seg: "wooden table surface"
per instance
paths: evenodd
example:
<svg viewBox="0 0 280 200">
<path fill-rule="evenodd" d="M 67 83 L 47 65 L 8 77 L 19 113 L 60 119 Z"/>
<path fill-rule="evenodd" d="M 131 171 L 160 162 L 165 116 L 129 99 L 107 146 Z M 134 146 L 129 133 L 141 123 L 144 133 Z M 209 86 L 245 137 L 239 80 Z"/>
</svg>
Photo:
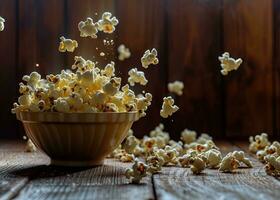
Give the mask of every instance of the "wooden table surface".
<svg viewBox="0 0 280 200">
<path fill-rule="evenodd" d="M 263 200 L 272 199 L 280 199 L 280 179 L 266 175 L 262 165 L 253 155 L 247 154 L 253 162 L 254 168 L 250 169 L 245 168 L 239 169 L 234 174 L 222 173 L 212 169 L 206 169 L 202 175 L 193 175 L 188 168 L 170 167 L 163 168 L 162 173 L 151 176 L 145 177 L 140 185 L 130 184 L 124 175 L 125 168 L 130 166 L 132 163 L 122 163 L 114 159 L 110 159 L 106 160 L 105 165 L 93 168 L 68 168 L 49 166 L 49 158 L 40 152 L 34 153 L 30 153 L 24 152 L 24 145 L 22 142 L 10 141 L 2 141 L 0 144 L 0 199 L 74 199 L 139 199 L 225 199 L 229 200 L 234 199 L 259 199 Z M 231 143 L 223 141 L 216 142 L 224 154 L 230 151 L 240 149 L 247 150 L 248 144 L 241 142 L 237 142 Z"/>
</svg>

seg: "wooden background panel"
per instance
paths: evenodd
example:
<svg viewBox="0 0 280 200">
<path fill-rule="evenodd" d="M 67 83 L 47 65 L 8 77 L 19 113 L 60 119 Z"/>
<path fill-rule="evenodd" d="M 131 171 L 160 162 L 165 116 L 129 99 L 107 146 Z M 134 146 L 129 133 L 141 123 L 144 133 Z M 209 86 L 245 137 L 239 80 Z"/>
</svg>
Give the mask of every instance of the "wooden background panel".
<svg viewBox="0 0 280 200">
<path fill-rule="evenodd" d="M 184 82 L 185 86 L 183 95 L 175 98 L 175 102 L 181 109 L 171 117 L 170 129 L 179 136 L 179 132 L 185 128 L 193 129 L 202 132 L 206 132 L 216 136 L 222 135 L 222 125 L 224 122 L 222 118 L 222 112 L 223 108 L 221 92 L 221 76 L 219 70 L 219 62 L 217 58 L 222 51 L 221 40 L 222 36 L 221 17 L 221 0 L 215 0 L 207 1 L 203 0 L 177 0 L 168 2 L 167 6 L 168 10 L 167 24 L 168 38 L 168 81 L 180 80 Z"/>
<path fill-rule="evenodd" d="M 98 62 L 98 66 L 102 68 L 109 62 L 114 59 L 114 45 L 107 47 L 103 45 L 103 39 L 109 40 L 114 39 L 115 35 L 114 34 L 105 34 L 101 32 L 97 33 L 98 39 L 93 39 L 90 37 L 82 38 L 78 29 L 78 23 L 81 21 L 85 21 L 87 17 L 91 17 L 95 23 L 101 18 L 103 13 L 107 11 L 115 15 L 114 0 L 83 0 L 85 1 L 68 0 L 66 4 L 67 8 L 67 33 L 65 37 L 70 37 L 68 38 L 74 39 L 78 41 L 78 47 L 74 53 L 67 53 L 67 64 L 70 68 L 74 61 L 74 56 L 78 55 L 83 57 L 86 59 L 94 60 Z M 107 55 L 103 57 L 100 55 L 101 51 Z"/>
<path fill-rule="evenodd" d="M 1 126 L 0 137 L 16 137 L 16 128 L 15 123 L 16 121 L 14 115 L 12 115 L 10 110 L 12 107 L 13 102 L 17 100 L 16 96 L 17 92 L 17 87 L 11 87 L 15 85 L 16 75 L 17 72 L 15 67 L 16 65 L 16 56 L 17 40 L 16 36 L 17 36 L 16 30 L 17 32 L 16 11 L 16 0 L 0 0 L 0 15 L 6 20 L 5 24 L 5 28 L 3 32 L 0 32 L 0 46 L 1 64 L 0 83 L 1 87 L 0 108 L 1 109 L 0 116 L 0 121 Z"/>
<path fill-rule="evenodd" d="M 256 1 L 246 0 L 225 0 L 223 9 L 224 29 L 224 50 L 231 52 L 232 56 L 243 58 L 244 62 L 238 71 L 230 73 L 226 78 L 226 118 L 227 122 L 226 126 L 227 132 L 227 136 L 239 136 L 248 137 L 249 135 L 256 134 L 263 131 L 271 135 L 273 128 L 273 121 L 272 116 L 273 104 L 272 106 L 273 98 L 272 80 L 273 75 L 272 64 L 272 1 L 254 0 Z"/>
<path fill-rule="evenodd" d="M 167 49 L 165 47 L 166 29 L 165 24 L 165 1 L 159 0 L 155 0 L 151 1 L 147 0 L 131 0 L 129 1 L 116 1 L 116 15 L 120 22 L 119 26 L 117 30 L 116 49 L 120 44 L 124 44 L 131 50 L 131 57 L 124 61 L 116 61 L 118 69 L 119 70 L 124 81 L 127 82 L 128 72 L 131 68 L 136 68 L 141 71 L 144 71 L 148 82 L 147 86 L 139 86 L 139 84 L 132 88 L 138 93 L 144 91 L 152 93 L 153 97 L 153 101 L 147 112 L 147 116 L 141 119 L 132 126 L 137 136 L 142 136 L 146 134 L 156 126 L 157 126 L 161 119 L 159 114 L 163 96 L 166 90 L 167 79 L 166 56 Z M 143 68 L 141 64 L 141 58 L 145 51 L 145 50 L 154 48 L 158 49 L 159 65 L 150 65 L 148 69 Z"/>
</svg>

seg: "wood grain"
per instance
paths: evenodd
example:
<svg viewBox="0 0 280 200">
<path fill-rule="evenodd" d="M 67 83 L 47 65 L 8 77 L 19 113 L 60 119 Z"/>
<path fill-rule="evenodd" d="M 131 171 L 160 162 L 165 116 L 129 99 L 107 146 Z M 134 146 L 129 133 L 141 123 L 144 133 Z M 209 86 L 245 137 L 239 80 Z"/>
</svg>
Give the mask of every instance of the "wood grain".
<svg viewBox="0 0 280 200">
<path fill-rule="evenodd" d="M 184 82 L 185 86 L 183 95 L 176 98 L 175 102 L 179 106 L 180 110 L 172 116 L 169 130 L 171 130 L 173 135 L 179 136 L 179 132 L 186 128 L 197 130 L 199 132 L 206 132 L 219 137 L 223 134 L 223 105 L 221 81 L 221 76 L 218 69 L 219 64 L 217 58 L 222 50 L 221 4 L 220 0 L 205 1 L 203 0 L 192 0 L 188 1 L 182 0 L 176 0 L 174 1 L 167 1 L 167 21 L 168 43 L 168 81 L 172 82 L 176 80 L 180 80 Z"/>
<path fill-rule="evenodd" d="M 10 110 L 12 107 L 13 102 L 17 100 L 16 96 L 17 92 L 16 88 L 10 86 L 15 86 L 16 74 L 17 70 L 16 69 L 17 60 L 16 59 L 17 49 L 17 45 L 16 8 L 16 0 L 4 0 L 0 2 L 0 15 L 6 20 L 5 24 L 5 28 L 3 32 L 0 32 L 0 45 L 1 63 L 1 67 L 2 73 L 0 73 L 0 83 L 1 87 L 0 108 L 1 110 L 0 115 L 1 127 L 0 138 L 3 137 L 9 138 L 18 136 L 17 131 L 17 126 L 15 126 L 16 118 L 11 114 Z M 5 133 L 11 133 L 9 134 L 3 134 Z"/>
<path fill-rule="evenodd" d="M 165 94 L 167 85 L 167 69 L 166 62 L 167 50 L 165 47 L 166 32 L 165 21 L 165 2 L 161 0 L 140 0 L 142 1 L 134 0 L 128 1 L 116 1 L 116 14 L 120 22 L 117 31 L 116 48 L 121 44 L 123 44 L 129 48 L 131 52 L 131 57 L 124 61 L 117 61 L 118 70 L 122 77 L 125 83 L 127 83 L 128 71 L 132 68 L 136 68 L 141 71 L 144 71 L 148 82 L 147 86 L 143 87 L 137 84 L 133 89 L 138 93 L 142 93 L 142 91 L 150 92 L 153 96 L 153 101 L 147 112 L 147 116 L 134 124 L 133 128 L 137 136 L 142 136 L 146 134 L 156 126 L 162 120 L 159 114 L 162 102 L 162 99 Z M 158 49 L 159 65 L 152 65 L 147 69 L 143 68 L 141 64 L 141 58 L 146 50 L 154 48 Z"/>
<path fill-rule="evenodd" d="M 268 132 L 271 136 L 273 129 L 273 86 L 272 49 L 272 0 L 265 1 L 259 0 L 254 1 L 246 0 L 224 0 L 223 5 L 224 46 L 224 50 L 230 52 L 233 57 L 240 57 L 244 60 L 242 65 L 239 70 L 231 73 L 225 78 L 226 82 L 226 124 L 227 136 L 241 136 L 245 137 L 262 132 Z"/>
</svg>

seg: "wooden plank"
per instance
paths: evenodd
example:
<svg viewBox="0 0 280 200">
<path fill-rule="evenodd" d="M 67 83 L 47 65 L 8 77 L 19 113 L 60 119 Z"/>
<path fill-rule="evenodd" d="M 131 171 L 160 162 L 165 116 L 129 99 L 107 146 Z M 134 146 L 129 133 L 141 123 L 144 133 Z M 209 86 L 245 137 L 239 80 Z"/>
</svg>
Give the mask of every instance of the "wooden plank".
<svg viewBox="0 0 280 200">
<path fill-rule="evenodd" d="M 185 85 L 183 96 L 177 97 L 175 102 L 181 109 L 171 117 L 170 130 L 179 137 L 179 132 L 186 128 L 197 130 L 199 132 L 208 132 L 214 136 L 221 136 L 223 133 L 223 115 L 222 111 L 223 103 L 222 95 L 221 76 L 219 72 L 219 64 L 217 58 L 221 52 L 222 48 L 221 6 L 221 0 L 214 0 L 210 1 L 200 0 L 177 0 L 173 1 L 168 1 L 166 6 L 168 17 L 167 29 L 168 33 L 168 81 L 182 80 Z"/>
<path fill-rule="evenodd" d="M 274 137 L 276 138 L 280 138 L 280 55 L 280 5 L 280 1 L 274 0 L 273 1 L 273 34 L 274 32 L 273 39 L 274 48 L 273 51 L 273 63 L 274 77 L 273 75 L 274 81 L 273 85 L 274 87 L 274 106 L 275 106 L 273 110 L 274 112 L 274 123 L 275 127 L 274 132 Z"/>
<path fill-rule="evenodd" d="M 2 138 L 4 137 L 9 138 L 17 136 L 17 126 L 15 126 L 16 118 L 11 114 L 10 109 L 12 108 L 12 104 L 17 100 L 15 97 L 17 93 L 16 70 L 16 50 L 17 44 L 16 33 L 17 29 L 16 24 L 16 0 L 4 0 L 0 2 L 0 15 L 6 20 L 5 24 L 5 28 L 3 32 L 0 32 L 0 49 L 1 59 L 2 73 L 0 73 L 0 81 L 2 96 L 0 99 L 1 111 L 0 115 L 1 127 L 0 137 Z M 10 134 L 4 134 L 8 132 Z"/>
<path fill-rule="evenodd" d="M 104 12 L 110 12 L 115 16 L 114 0 L 85 0 L 81 2 L 73 0 L 68 0 L 66 4 L 67 6 L 66 11 L 67 9 L 67 32 L 66 37 L 77 40 L 79 45 L 77 49 L 76 49 L 74 53 L 67 53 L 67 63 L 70 68 L 74 61 L 74 56 L 78 55 L 83 57 L 87 59 L 93 60 L 98 62 L 98 66 L 102 68 L 109 62 L 114 60 L 114 45 L 108 47 L 104 46 L 103 41 L 104 39 L 109 40 L 114 40 L 115 36 L 115 33 L 109 34 L 105 34 L 101 32 L 97 33 L 98 37 L 97 39 L 93 39 L 89 37 L 84 38 L 80 37 L 80 33 L 78 29 L 78 23 L 81 21 L 85 21 L 87 17 L 91 17 L 95 22 L 99 20 Z M 101 51 L 106 54 L 104 57 L 100 56 Z"/>
<path fill-rule="evenodd" d="M 224 0 L 223 4 L 224 28 L 224 50 L 230 52 L 233 57 L 240 57 L 244 60 L 242 65 L 239 70 L 232 73 L 225 77 L 226 83 L 226 113 L 227 125 L 226 123 L 227 136 L 242 136 L 247 138 L 250 135 L 262 132 L 267 132 L 271 134 L 273 130 L 273 90 L 272 45 L 272 0 L 265 1 L 261 0 L 249 1 L 251 0 Z"/>
<path fill-rule="evenodd" d="M 267 176 L 263 170 L 263 164 L 260 165 L 258 161 L 252 159 L 253 161 L 254 168 L 251 169 L 247 168 L 238 169 L 236 173 L 232 174 L 226 173 L 221 173 L 213 169 L 206 169 L 202 175 L 193 175 L 190 171 L 190 169 L 179 168 L 175 167 L 165 167 L 162 173 L 153 176 L 153 181 L 155 185 L 156 194 L 159 199 L 232 199 L 279 199 L 280 195 L 279 191 L 280 187 L 280 183 L 275 179 L 269 176 Z M 229 152 L 235 150 L 239 150 L 238 147 L 231 145 L 227 142 L 217 142 L 218 145 L 224 155 Z"/>
<path fill-rule="evenodd" d="M 145 72 L 145 75 L 149 82 L 144 87 L 137 84 L 133 89 L 138 93 L 144 91 L 152 93 L 153 97 L 152 105 L 148 109 L 146 117 L 141 119 L 132 126 L 137 136 L 142 136 L 146 134 L 156 126 L 162 120 L 159 114 L 161 107 L 162 99 L 165 94 L 167 85 L 167 62 L 166 53 L 168 50 L 165 45 L 166 34 L 165 13 L 165 2 L 161 0 L 140 0 L 142 1 L 134 0 L 128 1 L 116 1 L 116 15 L 120 22 L 120 23 L 117 29 L 116 49 L 121 44 L 123 44 L 129 48 L 131 52 L 131 57 L 124 61 L 116 61 L 119 72 L 123 78 L 125 84 L 127 81 L 129 69 L 137 67 L 140 70 Z M 151 65 L 148 69 L 144 69 L 141 65 L 141 58 L 146 50 L 154 48 L 158 49 L 159 65 Z"/>
</svg>

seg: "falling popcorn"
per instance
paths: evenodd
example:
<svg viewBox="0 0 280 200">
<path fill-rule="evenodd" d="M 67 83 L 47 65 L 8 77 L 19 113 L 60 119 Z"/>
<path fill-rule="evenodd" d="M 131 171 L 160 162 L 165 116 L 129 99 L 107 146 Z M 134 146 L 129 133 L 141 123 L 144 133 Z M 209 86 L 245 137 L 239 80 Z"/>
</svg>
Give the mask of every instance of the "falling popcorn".
<svg viewBox="0 0 280 200">
<path fill-rule="evenodd" d="M 5 24 L 5 19 L 0 16 L 0 31 L 3 31 L 5 27 L 4 22 Z"/>
<path fill-rule="evenodd" d="M 61 36 L 60 39 L 61 41 L 59 47 L 59 51 L 62 52 L 66 52 L 66 51 L 70 52 L 74 52 L 75 48 L 79 47 L 78 46 L 78 44 L 76 40 L 67 39 L 63 36 Z"/>
<path fill-rule="evenodd" d="M 162 109 L 160 111 L 160 116 L 164 118 L 166 118 L 176 112 L 179 108 L 178 106 L 174 105 L 174 99 L 170 96 L 166 97 L 164 97 L 163 100 Z"/>
<path fill-rule="evenodd" d="M 145 85 L 149 82 L 148 81 L 145 76 L 144 72 L 136 70 L 138 69 L 136 68 L 131 68 L 133 69 L 129 70 L 128 74 L 129 76 L 128 81 L 131 86 L 133 86 L 136 84 L 134 83 L 139 83 L 141 85 Z"/>
<path fill-rule="evenodd" d="M 103 12 L 102 19 L 97 22 L 98 26 L 98 30 L 101 31 L 103 31 L 105 33 L 113 33 L 115 30 L 115 26 L 119 23 L 116 17 L 112 17 L 112 14 L 109 12 L 105 12 L 104 14 Z"/>
<path fill-rule="evenodd" d="M 154 47 L 150 52 L 150 50 L 146 50 L 144 54 L 141 59 L 142 67 L 147 68 L 148 68 L 148 67 L 150 64 L 154 64 L 155 65 L 159 63 L 159 59 L 157 57 L 157 51 Z"/>
<path fill-rule="evenodd" d="M 122 61 L 130 57 L 131 55 L 129 48 L 125 47 L 125 45 L 121 44 L 118 48 L 118 52 L 119 54 L 118 59 Z"/>
<path fill-rule="evenodd" d="M 169 92 L 175 93 L 176 94 L 180 96 L 184 93 L 183 92 L 182 90 L 184 89 L 184 83 L 180 81 L 176 81 L 172 83 L 168 83 L 168 88 Z"/>
<path fill-rule="evenodd" d="M 231 58 L 229 53 L 227 52 L 225 52 L 225 53 L 218 57 L 218 58 L 221 63 L 222 70 L 221 71 L 222 75 L 227 75 L 228 73 L 229 72 L 233 70 L 237 70 L 241 64 L 243 59 L 239 58 L 235 60 L 234 58 Z"/>
<path fill-rule="evenodd" d="M 82 37 L 86 37 L 97 38 L 98 28 L 98 24 L 93 22 L 93 19 L 89 17 L 85 20 L 87 21 L 83 21 L 79 22 L 78 27 L 78 28 L 80 32 L 80 36 Z"/>
</svg>

